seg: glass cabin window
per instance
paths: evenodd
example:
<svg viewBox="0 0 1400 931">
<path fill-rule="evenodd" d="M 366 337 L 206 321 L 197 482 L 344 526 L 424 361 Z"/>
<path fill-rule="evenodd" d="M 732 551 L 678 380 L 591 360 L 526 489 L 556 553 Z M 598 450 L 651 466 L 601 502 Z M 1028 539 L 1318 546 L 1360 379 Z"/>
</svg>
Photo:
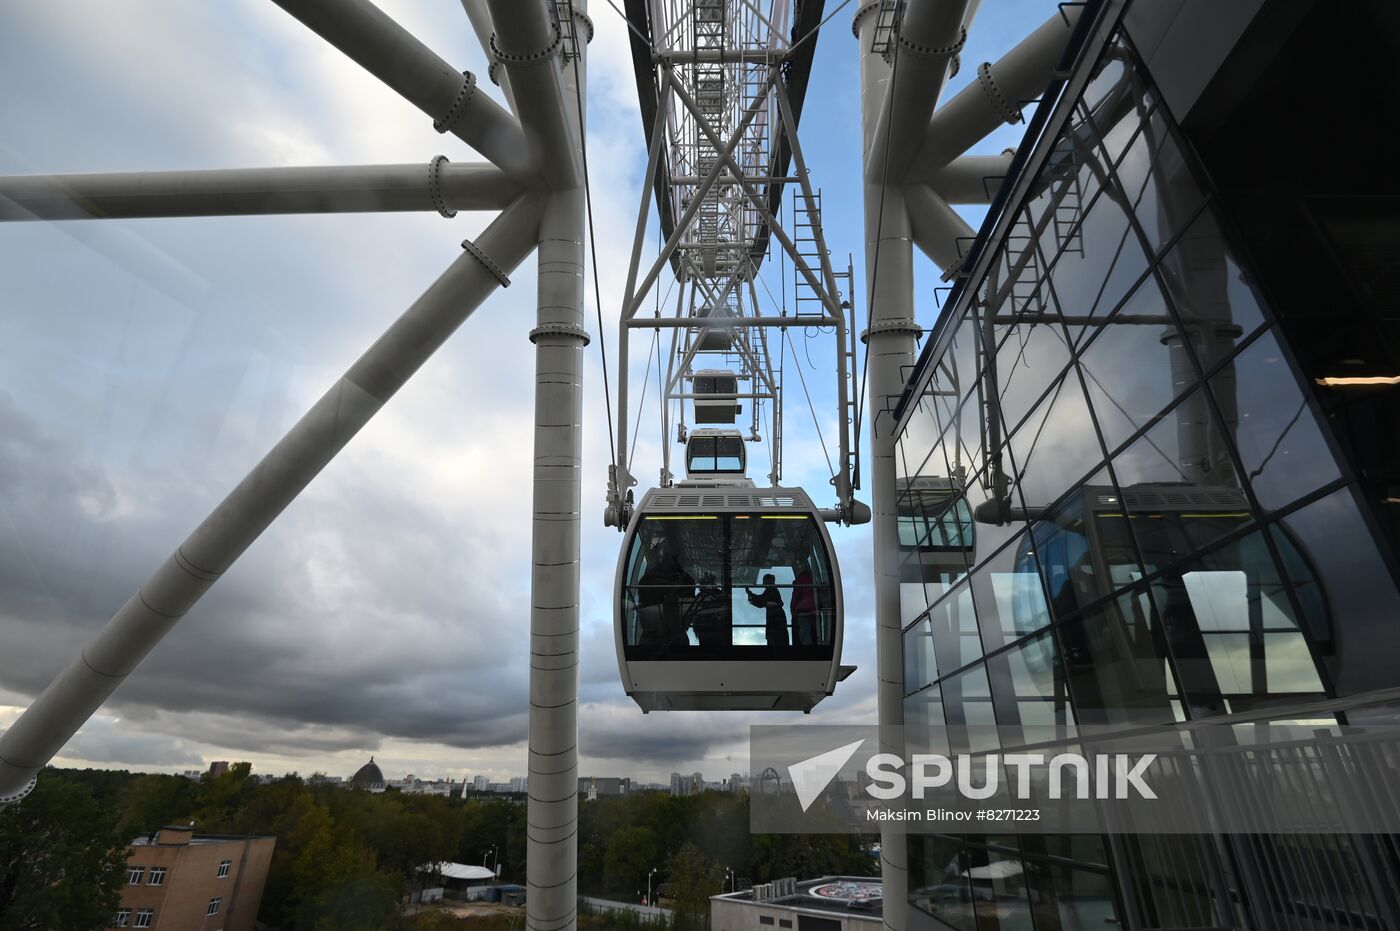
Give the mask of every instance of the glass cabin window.
<svg viewBox="0 0 1400 931">
<path fill-rule="evenodd" d="M 736 436 L 695 436 L 690 439 L 687 445 L 687 473 L 742 473 L 745 469 L 745 452 L 743 438 Z"/>
<path fill-rule="evenodd" d="M 644 515 L 631 543 L 621 596 L 626 655 L 629 660 L 719 660 L 788 658 L 793 659 L 831 659 L 836 627 L 835 594 L 831 558 L 813 517 L 805 514 Z"/>
</svg>

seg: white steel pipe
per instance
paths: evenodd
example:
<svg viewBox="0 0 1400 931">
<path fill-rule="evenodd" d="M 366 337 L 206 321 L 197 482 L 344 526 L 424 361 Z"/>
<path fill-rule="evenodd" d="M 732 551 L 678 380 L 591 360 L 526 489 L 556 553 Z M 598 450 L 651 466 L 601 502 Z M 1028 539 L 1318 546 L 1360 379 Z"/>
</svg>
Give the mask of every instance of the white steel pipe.
<svg viewBox="0 0 1400 931">
<path fill-rule="evenodd" d="M 508 73 L 516 107 L 528 144 L 535 155 L 547 186 L 556 191 L 582 184 L 583 178 L 578 142 L 572 134 L 578 105 L 572 92 L 564 93 L 565 77 L 559 63 L 564 43 L 544 0 L 487 0 L 495 33 L 492 41 L 496 59 Z M 571 29 L 578 38 L 579 51 L 592 30 L 583 1 L 575 0 L 572 4 L 576 21 Z M 570 4 L 560 4 L 560 16 L 566 15 Z"/>
<path fill-rule="evenodd" d="M 960 156 L 947 164 L 927 174 L 926 182 L 942 199 L 951 204 L 989 204 L 995 197 L 1010 169 L 1013 155 L 1008 153 L 994 156 Z"/>
<path fill-rule="evenodd" d="M 909 184 L 902 191 L 907 209 L 914 241 L 924 253 L 940 267 L 947 279 L 957 269 L 975 234 L 971 226 L 950 207 L 948 203 L 927 185 Z"/>
<path fill-rule="evenodd" d="M 459 72 L 367 0 L 274 0 L 277 4 L 429 116 L 444 131 L 453 133 L 496 165 L 523 181 L 534 176 L 534 160 L 519 124 L 509 112 L 474 87 L 475 77 Z"/>
<path fill-rule="evenodd" d="M 540 95 L 550 92 L 562 123 L 555 144 L 568 147 L 544 155 L 544 177 L 550 183 L 573 177 L 579 184 L 551 192 L 539 229 L 537 326 L 530 334 L 536 357 L 530 634 L 531 652 L 528 729 L 528 780 L 525 923 L 527 931 L 574 931 L 577 925 L 578 814 L 577 810 L 582 436 L 584 349 L 589 341 L 584 325 L 584 242 L 587 193 L 582 185 L 582 142 L 585 132 L 586 44 L 584 31 L 579 28 L 577 54 L 559 73 L 552 58 L 544 65 L 525 65 L 511 73 L 527 128 L 554 119 Z M 519 41 L 528 30 L 503 23 L 502 3 L 491 4 L 499 41 Z M 587 23 L 585 0 L 569 2 L 579 27 Z M 554 92 L 542 75 L 555 75 Z"/>
<path fill-rule="evenodd" d="M 483 53 L 489 61 L 494 61 L 494 54 L 491 47 L 491 40 L 494 34 L 494 29 L 490 13 L 485 0 L 460 0 L 473 28 Z M 491 71 L 490 76 L 501 89 L 512 112 L 517 110 L 509 76 L 505 69 L 498 65 Z"/>
<path fill-rule="evenodd" d="M 984 63 L 979 69 L 978 77 L 933 114 L 927 125 L 917 155 L 912 162 L 910 177 L 924 177 L 968 150 L 1004 123 L 1014 123 L 1020 120 L 1020 111 L 1024 104 L 1044 92 L 1066 47 L 1082 7 L 1066 5 L 994 64 Z"/>
<path fill-rule="evenodd" d="M 370 212 L 488 210 L 502 210 L 521 192 L 520 186 L 499 168 L 489 164 L 454 164 L 436 159 L 425 164 L 99 173 L 0 177 L 0 221 Z"/>
<path fill-rule="evenodd" d="M 914 363 L 915 325 L 913 306 L 913 254 L 908 216 L 901 188 L 866 182 L 864 189 L 865 262 L 869 313 L 867 345 L 868 415 L 871 455 L 872 533 L 876 635 L 877 718 L 881 730 L 882 751 L 902 754 L 905 748 L 890 737 L 903 722 L 903 651 L 899 597 L 899 552 L 894 432 L 895 420 L 886 408 L 903 392 L 904 372 Z M 856 20 L 861 66 L 861 110 L 864 151 L 863 178 L 871 178 L 873 140 L 889 79 L 889 65 L 871 50 L 878 17 L 863 7 Z M 881 832 L 882 921 L 886 928 L 903 931 L 908 925 L 907 835 L 887 826 Z"/>
<path fill-rule="evenodd" d="M 269 452 L 156 571 L 0 738 L 0 799 L 19 794 L 157 644 L 287 506 L 535 246 L 542 204 L 538 195 L 525 195 L 498 217 L 467 250 L 385 332 Z"/>
<path fill-rule="evenodd" d="M 583 352 L 588 340 L 583 326 L 584 199 L 581 187 L 551 195 L 540 230 L 538 327 L 530 334 L 536 348 L 534 475 L 530 628 L 531 632 L 527 844 L 527 928 L 533 931 L 565 931 L 576 924 L 577 806 L 577 746 Z"/>
<path fill-rule="evenodd" d="M 890 40 L 893 45 L 893 66 L 872 140 L 871 158 L 866 167 L 868 180 L 875 183 L 897 184 L 902 182 L 923 138 L 923 134 L 948 75 L 950 63 L 961 50 L 966 34 L 963 24 L 968 0 L 908 0 L 898 28 Z"/>
</svg>

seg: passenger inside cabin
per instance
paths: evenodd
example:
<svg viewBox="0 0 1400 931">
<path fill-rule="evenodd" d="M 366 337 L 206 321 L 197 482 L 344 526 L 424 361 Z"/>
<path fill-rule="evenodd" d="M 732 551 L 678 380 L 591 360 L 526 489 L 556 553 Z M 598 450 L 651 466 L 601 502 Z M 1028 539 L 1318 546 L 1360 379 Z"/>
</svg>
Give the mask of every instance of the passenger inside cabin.
<svg viewBox="0 0 1400 931">
<path fill-rule="evenodd" d="M 763 576 L 764 587 L 761 592 L 755 593 L 745 588 L 750 605 L 765 608 L 765 632 L 767 645 L 771 647 L 781 646 L 786 648 L 789 644 L 786 614 L 784 610 L 782 597 L 776 585 L 776 577 L 771 572 Z"/>
<path fill-rule="evenodd" d="M 695 597 L 695 580 L 684 570 L 675 554 L 668 552 L 645 572 L 639 581 L 637 599 L 639 607 L 638 616 L 641 624 L 640 643 L 654 645 L 688 644 L 682 613 L 682 601 L 688 602 Z"/>
<path fill-rule="evenodd" d="M 804 564 L 798 563 L 793 566 L 794 578 L 791 599 L 791 607 L 793 626 L 793 639 L 795 645 L 813 646 L 817 644 L 818 620 L 817 596 L 812 573 Z"/>
</svg>

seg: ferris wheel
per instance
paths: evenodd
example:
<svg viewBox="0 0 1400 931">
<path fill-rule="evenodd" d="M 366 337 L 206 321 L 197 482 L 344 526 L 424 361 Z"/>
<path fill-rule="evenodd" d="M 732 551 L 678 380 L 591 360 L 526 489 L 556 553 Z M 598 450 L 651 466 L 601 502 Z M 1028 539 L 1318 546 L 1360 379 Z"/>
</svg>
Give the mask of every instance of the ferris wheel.
<svg viewBox="0 0 1400 931">
<path fill-rule="evenodd" d="M 643 710 L 810 710 L 853 670 L 840 664 L 844 614 L 840 575 L 827 524 L 864 523 L 870 511 L 853 496 L 858 482 L 851 268 L 835 269 L 822 222 L 820 194 L 812 183 L 797 133 L 823 4 L 774 2 L 766 11 L 741 0 L 629 3 L 634 59 L 649 154 L 620 320 L 617 406 L 619 425 L 604 522 L 624 531 L 615 585 L 615 639 L 623 687 Z M 832 366 L 811 380 L 834 383 L 837 457 L 830 476 L 835 502 L 820 508 L 806 489 L 783 486 L 784 394 L 800 389 L 820 429 L 799 354 L 791 342 L 793 331 L 829 337 Z M 657 415 L 663 453 L 656 485 L 635 502 L 632 448 L 628 445 L 631 336 L 650 329 L 647 374 L 655 368 Z M 749 476 L 748 445 L 758 446 L 767 434 L 768 472 L 761 485 Z M 764 263 L 792 271 L 793 289 L 765 281 Z M 652 256 L 646 238 L 653 200 L 662 241 Z M 684 475 L 672 471 L 671 446 L 684 446 Z M 660 299 L 662 275 L 671 278 L 674 303 Z"/>
</svg>

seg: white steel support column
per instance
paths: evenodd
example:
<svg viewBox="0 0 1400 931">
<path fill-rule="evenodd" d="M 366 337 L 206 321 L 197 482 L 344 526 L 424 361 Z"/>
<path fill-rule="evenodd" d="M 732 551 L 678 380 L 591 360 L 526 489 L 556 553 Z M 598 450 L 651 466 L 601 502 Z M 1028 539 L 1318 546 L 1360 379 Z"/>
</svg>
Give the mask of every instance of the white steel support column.
<svg viewBox="0 0 1400 931">
<path fill-rule="evenodd" d="M 579 188 L 552 194 L 542 224 L 539 251 L 539 324 L 530 336 L 536 347 L 536 376 L 532 566 L 527 845 L 527 928 L 531 931 L 560 931 L 576 925 L 577 793 L 577 736 L 583 351 L 588 341 L 583 325 L 583 277 L 584 191 Z"/>
<path fill-rule="evenodd" d="M 898 576 L 899 554 L 896 508 L 898 496 L 892 404 L 902 391 L 906 372 L 913 363 L 917 329 L 913 311 L 913 238 L 901 187 L 882 185 L 881 166 L 868 163 L 880 146 L 872 144 L 879 128 L 890 78 L 890 67 L 872 48 L 879 4 L 864 5 L 856 16 L 855 27 L 860 50 L 864 180 L 865 216 L 865 255 L 869 316 L 867 365 L 868 395 L 866 419 L 870 426 L 872 516 L 877 672 L 877 712 L 883 745 L 890 730 L 903 724 L 903 665 Z M 881 831 L 881 873 L 884 892 L 883 920 L 885 927 L 900 931 L 907 927 L 908 889 L 906 834 L 888 829 Z M 902 742 L 882 750 L 903 754 Z"/>
<path fill-rule="evenodd" d="M 586 77 L 586 2 L 575 0 L 566 9 L 576 18 L 577 55 L 559 71 L 556 62 L 516 62 L 509 67 L 528 134 L 540 144 L 558 148 L 542 154 L 546 180 L 573 179 L 570 186 L 558 186 L 550 193 L 539 232 L 537 326 L 530 332 L 536 358 L 529 684 L 526 931 L 574 931 L 577 923 L 577 739 L 578 733 L 582 434 L 584 350 L 589 341 L 584 325 L 584 243 L 586 211 L 582 150 Z M 491 4 L 499 41 L 513 49 L 527 38 L 538 39 L 541 25 L 517 4 L 508 23 L 504 4 L 494 0 Z"/>
<path fill-rule="evenodd" d="M 0 738 L 0 807 L 24 795 L 38 773 L 199 599 L 392 396 L 536 245 L 540 219 L 540 195 L 525 195 L 494 221 L 411 307 L 398 318 L 205 519 Z"/>
</svg>

